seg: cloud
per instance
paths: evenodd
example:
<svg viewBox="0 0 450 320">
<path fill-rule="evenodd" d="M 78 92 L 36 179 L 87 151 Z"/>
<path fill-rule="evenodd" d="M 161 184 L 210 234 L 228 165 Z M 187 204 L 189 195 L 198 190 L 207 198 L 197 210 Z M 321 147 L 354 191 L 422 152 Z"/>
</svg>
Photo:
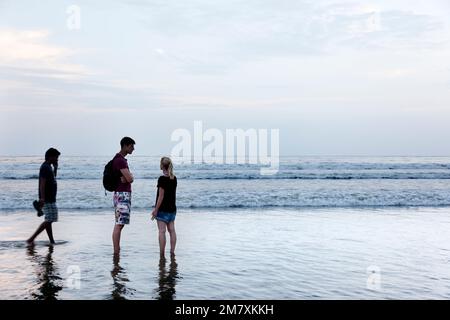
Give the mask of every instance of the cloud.
<svg viewBox="0 0 450 320">
<path fill-rule="evenodd" d="M 375 72 L 371 72 L 370 75 L 383 78 L 390 78 L 394 79 L 399 78 L 408 78 L 413 76 L 417 74 L 418 72 L 419 71 L 409 68 L 411 69 L 399 68 L 392 68 L 394 69 L 390 69 L 380 70 Z"/>
<path fill-rule="evenodd" d="M 144 108 L 148 106 L 156 105 L 155 94 L 150 84 L 141 83 L 137 84 L 131 83 L 125 80 L 112 80 L 89 76 L 79 77 L 67 77 L 66 71 L 56 71 L 52 69 L 38 68 L 0 67 L 0 84 L 5 84 L 0 91 L 0 109 L 21 109 L 25 110 L 30 108 L 47 110 L 51 109 L 58 110 L 69 107 L 73 109 L 78 106 L 80 112 L 87 109 L 105 111 L 123 108 L 129 110 L 133 108 Z"/>
<path fill-rule="evenodd" d="M 123 100 L 117 102 L 117 96 L 126 91 L 118 86 L 96 78 L 100 74 L 82 65 L 70 61 L 79 53 L 79 51 L 50 43 L 50 32 L 46 30 L 21 30 L 8 28 L 10 29 L 0 29 L 0 81 L 2 85 L 0 91 L 0 108 L 4 110 L 21 109 L 25 110 L 31 108 L 35 109 L 42 108 L 42 110 L 67 108 L 75 106 L 79 106 L 81 110 L 88 108 L 99 103 L 104 109 L 111 108 L 111 104 L 122 104 Z"/>
<path fill-rule="evenodd" d="M 180 70 L 192 74 L 215 74 L 235 69 L 250 61 L 264 61 L 274 58 L 308 57 L 333 54 L 340 51 L 352 51 L 359 53 L 378 51 L 388 52 L 410 50 L 427 50 L 447 45 L 448 33 L 444 27 L 445 17 L 411 11 L 404 5 L 399 11 L 392 6 L 357 2 L 305 1 L 259 1 L 255 0 L 239 1 L 234 0 L 213 2 L 200 0 L 186 2 L 164 1 L 154 1 L 150 2 L 133 0 L 124 5 L 132 12 L 139 8 L 136 18 L 159 43 L 154 47 L 161 46 L 163 51 L 156 51 L 161 58 L 178 66 Z"/>
<path fill-rule="evenodd" d="M 74 55 L 76 51 L 60 46 L 49 44 L 50 31 L 46 30 L 28 30 L 6 29 L 0 29 L 0 46 L 2 49 L 0 52 L 0 66 L 5 67 L 18 67 L 22 69 L 26 68 L 30 70 L 45 69 L 49 71 L 47 74 L 42 74 L 42 76 L 56 77 L 67 77 L 72 78 L 90 73 L 87 68 L 81 65 L 72 63 L 65 62 L 69 57 Z"/>
</svg>

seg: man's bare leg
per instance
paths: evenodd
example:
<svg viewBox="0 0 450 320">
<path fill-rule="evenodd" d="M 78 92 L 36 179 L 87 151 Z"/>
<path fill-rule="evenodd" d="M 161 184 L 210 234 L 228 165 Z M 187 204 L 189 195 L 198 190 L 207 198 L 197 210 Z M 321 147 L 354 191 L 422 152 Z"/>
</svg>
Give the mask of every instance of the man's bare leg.
<svg viewBox="0 0 450 320">
<path fill-rule="evenodd" d="M 52 228 L 52 224 L 50 221 L 46 227 L 46 231 L 49 238 L 51 244 L 55 244 L 54 238 L 53 237 Z"/>
<path fill-rule="evenodd" d="M 26 241 L 29 244 L 33 244 L 36 237 L 43 231 L 47 228 L 50 223 L 46 221 L 44 221 L 37 229 L 33 235 Z"/>
<path fill-rule="evenodd" d="M 117 225 L 117 223 L 114 227 L 112 236 L 114 251 L 114 255 L 118 255 L 120 252 L 120 244 L 121 232 L 124 226 L 125 225 Z"/>
</svg>

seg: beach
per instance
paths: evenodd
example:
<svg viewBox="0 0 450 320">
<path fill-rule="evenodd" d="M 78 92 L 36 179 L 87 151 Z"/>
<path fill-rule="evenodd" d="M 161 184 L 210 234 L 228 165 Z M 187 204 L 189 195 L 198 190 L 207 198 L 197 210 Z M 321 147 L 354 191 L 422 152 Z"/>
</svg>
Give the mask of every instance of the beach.
<svg viewBox="0 0 450 320">
<path fill-rule="evenodd" d="M 0 217 L 0 299 L 297 299 L 448 299 L 450 295 L 450 221 L 449 208 L 417 208 L 365 208 L 291 209 L 219 209 L 213 210 L 185 209 L 179 210 L 176 222 L 178 241 L 175 260 L 171 260 L 167 250 L 166 261 L 160 261 L 156 225 L 149 218 L 149 210 L 132 210 L 131 224 L 124 228 L 120 261 L 113 261 L 111 235 L 114 219 L 112 210 L 61 210 L 58 223 L 54 224 L 55 246 L 49 246 L 45 232 L 38 238 L 34 249 L 27 249 L 24 241 L 41 221 L 32 210 L 4 211 Z"/>
<path fill-rule="evenodd" d="M 155 202 L 156 182 L 160 174 L 158 156 L 128 156 L 131 171 L 135 176 L 131 204 L 131 221 L 122 232 L 120 260 L 113 260 L 111 235 L 114 224 L 114 211 L 111 193 L 105 193 L 101 181 L 103 169 L 110 156 L 61 156 L 57 175 L 59 219 L 52 227 L 57 245 L 49 246 L 45 231 L 39 236 L 34 249 L 26 249 L 25 242 L 41 222 L 31 204 L 37 197 L 37 175 L 43 159 L 38 156 L 16 157 L 0 157 L 0 178 L 7 190 L 0 195 L 0 298 L 8 299 L 450 299 L 450 183 L 450 157 L 281 157 L 279 173 L 267 176 L 260 175 L 258 166 L 246 164 L 175 164 L 175 173 L 178 179 L 176 228 L 178 239 L 175 259 L 160 260 L 156 222 L 150 220 L 150 213 Z"/>
</svg>

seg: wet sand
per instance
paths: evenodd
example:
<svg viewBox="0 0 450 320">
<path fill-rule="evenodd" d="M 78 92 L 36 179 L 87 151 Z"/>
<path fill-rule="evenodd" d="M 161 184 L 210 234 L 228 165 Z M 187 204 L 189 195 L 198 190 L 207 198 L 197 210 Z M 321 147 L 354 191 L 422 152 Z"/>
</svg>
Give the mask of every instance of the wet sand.
<svg viewBox="0 0 450 320">
<path fill-rule="evenodd" d="M 35 229 L 42 220 L 32 212 L 17 211 L 0 213 L 0 298 L 7 299 L 296 299 L 450 299 L 450 208 L 420 208 L 392 209 L 285 209 L 243 210 L 239 209 L 206 211 L 179 210 L 176 222 L 178 241 L 175 259 L 170 259 L 167 248 L 166 260 L 160 260 L 156 224 L 149 220 L 149 212 L 133 211 L 130 225 L 125 227 L 122 237 L 122 250 L 119 262 L 113 259 L 111 241 L 113 213 L 105 211 L 61 211 L 58 223 L 54 224 L 54 234 L 58 244 L 50 247 L 45 233 L 41 234 L 33 250 L 26 248 L 24 241 Z"/>
</svg>

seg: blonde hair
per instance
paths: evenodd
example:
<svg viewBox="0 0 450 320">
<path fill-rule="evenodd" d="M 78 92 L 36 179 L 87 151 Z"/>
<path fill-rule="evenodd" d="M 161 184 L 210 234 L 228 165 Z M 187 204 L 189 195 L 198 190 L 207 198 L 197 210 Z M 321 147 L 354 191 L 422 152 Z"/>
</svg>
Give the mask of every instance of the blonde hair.
<svg viewBox="0 0 450 320">
<path fill-rule="evenodd" d="M 174 179 L 173 167 L 172 160 L 168 157 L 162 157 L 160 163 L 160 168 L 168 171 L 170 179 Z"/>
</svg>

